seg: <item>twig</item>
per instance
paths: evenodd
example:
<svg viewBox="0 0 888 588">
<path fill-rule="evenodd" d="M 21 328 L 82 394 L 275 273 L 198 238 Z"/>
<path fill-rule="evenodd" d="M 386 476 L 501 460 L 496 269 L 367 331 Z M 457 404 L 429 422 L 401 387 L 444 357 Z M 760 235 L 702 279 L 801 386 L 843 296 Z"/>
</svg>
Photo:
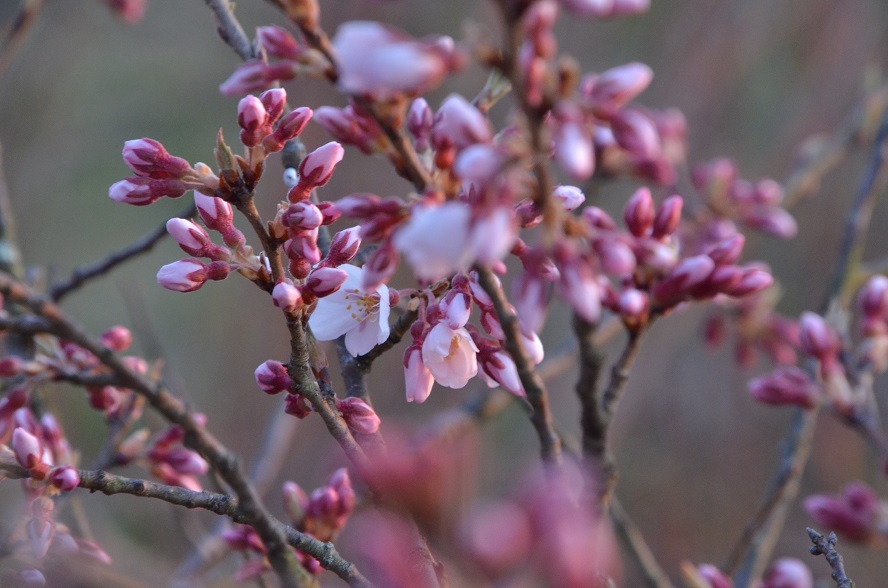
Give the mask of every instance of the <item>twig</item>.
<svg viewBox="0 0 888 588">
<path fill-rule="evenodd" d="M 203 509 L 228 518 L 237 523 L 249 524 L 249 517 L 239 505 L 238 499 L 234 496 L 204 491 L 196 491 L 176 486 L 171 486 L 150 481 L 125 477 L 100 470 L 78 470 L 80 481 L 78 486 L 93 492 L 100 492 L 106 495 L 126 494 L 141 497 L 158 499 L 171 504 L 191 509 Z M 322 542 L 307 534 L 298 531 L 273 518 L 273 522 L 285 536 L 289 545 L 317 559 L 324 568 L 334 573 L 352 586 L 371 586 L 370 582 L 361 574 L 353 564 L 343 559 L 331 542 Z M 0 469 L 18 478 L 29 478 L 28 471 L 16 463 L 0 458 Z"/>
<path fill-rule="evenodd" d="M 258 57 L 258 53 L 233 13 L 229 0 L 204 0 L 215 16 L 217 21 L 217 31 L 221 39 L 228 45 L 245 61 Z"/>
<path fill-rule="evenodd" d="M 837 588 L 854 588 L 855 584 L 846 574 L 843 563 L 843 557 L 836 551 L 837 538 L 834 532 L 830 532 L 828 539 L 811 528 L 806 528 L 807 533 L 814 546 L 809 551 L 814 555 L 824 555 L 832 571 L 831 575 L 836 583 Z"/>
<path fill-rule="evenodd" d="M 530 359 L 521 342 L 520 326 L 516 315 L 510 308 L 503 292 L 490 269 L 486 267 L 476 266 L 479 283 L 492 300 L 499 320 L 505 334 L 505 346 L 516 365 L 519 377 L 533 411 L 529 418 L 537 432 L 541 447 L 541 454 L 545 462 L 557 463 L 561 462 L 561 441 L 555 429 L 549 403 L 548 394 L 545 385 Z"/>
<path fill-rule="evenodd" d="M 726 570 L 733 573 L 737 588 L 744 588 L 762 572 L 785 521 L 788 506 L 798 494 L 800 479 L 811 452 L 811 444 L 818 414 L 817 409 L 806 411 L 798 409 L 785 442 L 784 456 L 771 489 L 751 526 L 747 528 L 731 555 Z M 863 241 L 869 227 L 875 200 L 884 191 L 886 148 L 888 141 L 888 114 L 883 119 L 873 145 L 870 160 L 848 215 L 839 256 L 836 263 L 834 275 L 821 308 L 824 313 L 845 299 L 844 295 L 851 281 Z"/>
<path fill-rule="evenodd" d="M 236 455 L 196 421 L 192 410 L 181 400 L 159 383 L 131 370 L 119 356 L 92 338 L 49 298 L 38 293 L 5 273 L 0 273 L 0 290 L 10 301 L 26 306 L 41 319 L 49 322 L 47 332 L 79 345 L 91 353 L 119 379 L 119 385 L 132 390 L 143 397 L 169 421 L 178 425 L 185 431 L 185 445 L 201 453 L 237 495 L 247 523 L 253 526 L 267 548 L 270 562 L 285 586 L 311 585 L 315 581 L 296 560 L 286 543 L 286 538 L 262 504 L 245 474 Z"/>
<path fill-rule="evenodd" d="M 23 275 L 23 269 L 21 261 L 21 256 L 16 235 L 14 217 L 12 213 L 11 200 L 5 176 L 2 153 L 2 146 L 0 146 L 0 271 L 5 271 L 10 274 L 19 276 Z"/>
<path fill-rule="evenodd" d="M 167 235 L 166 224 L 164 223 L 131 244 L 117 251 L 113 252 L 106 257 L 83 267 L 75 269 L 71 276 L 65 281 L 52 286 L 49 291 L 50 297 L 57 302 L 70 293 L 83 285 L 87 281 L 102 276 L 121 264 L 141 254 L 149 251 L 163 238 Z M 196 206 L 192 205 L 176 215 L 180 218 L 192 218 L 196 213 Z"/>
<path fill-rule="evenodd" d="M 613 522 L 616 533 L 641 571 L 647 585 L 652 588 L 672 588 L 673 585 L 665 571 L 661 568 L 642 534 L 631 519 L 626 513 L 615 496 L 612 496 L 608 504 L 610 517 Z"/>
</svg>

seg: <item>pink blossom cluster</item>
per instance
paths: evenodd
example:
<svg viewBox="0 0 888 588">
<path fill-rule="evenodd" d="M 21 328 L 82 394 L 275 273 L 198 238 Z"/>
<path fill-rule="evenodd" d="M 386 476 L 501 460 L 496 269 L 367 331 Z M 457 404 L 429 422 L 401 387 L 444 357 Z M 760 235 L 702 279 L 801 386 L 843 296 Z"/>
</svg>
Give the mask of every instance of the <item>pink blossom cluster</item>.
<svg viewBox="0 0 888 588">
<path fill-rule="evenodd" d="M 355 506 L 356 498 L 348 472 L 344 467 L 335 471 L 324 486 L 317 488 L 309 495 L 295 482 L 287 481 L 282 485 L 282 493 L 284 509 L 293 527 L 325 543 L 333 540 L 345 525 Z M 223 532 L 223 538 L 230 549 L 244 553 L 247 558 L 236 574 L 237 579 L 244 582 L 254 580 L 272 569 L 266 558 L 266 548 L 253 528 L 245 525 L 240 525 Z M 295 551 L 300 562 L 310 574 L 319 574 L 322 570 L 319 561 L 297 550 Z"/>
<path fill-rule="evenodd" d="M 756 580 L 751 584 L 752 588 L 813 588 L 814 584 L 812 573 L 805 563 L 795 558 L 780 558 L 773 562 L 760 580 Z M 685 575 L 692 584 L 704 588 L 734 588 L 734 582 L 730 577 L 715 566 L 710 564 L 702 564 L 694 568 L 688 567 L 683 570 Z"/>
<path fill-rule="evenodd" d="M 884 546 L 888 540 L 888 503 L 880 499 L 877 493 L 868 485 L 859 481 L 848 484 L 839 495 L 813 495 L 804 500 L 804 508 L 815 522 L 851 541 L 876 546 Z"/>
</svg>

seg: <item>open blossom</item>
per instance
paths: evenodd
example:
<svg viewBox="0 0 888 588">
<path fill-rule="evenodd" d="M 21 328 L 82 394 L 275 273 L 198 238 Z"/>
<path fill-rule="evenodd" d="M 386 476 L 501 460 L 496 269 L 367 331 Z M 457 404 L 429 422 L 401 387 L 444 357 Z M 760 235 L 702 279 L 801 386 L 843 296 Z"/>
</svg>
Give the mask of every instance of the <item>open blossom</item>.
<svg viewBox="0 0 888 588">
<path fill-rule="evenodd" d="M 342 265 L 338 269 L 346 271 L 349 275 L 339 290 L 319 300 L 316 307 L 309 320 L 309 325 L 318 341 L 333 340 L 345 334 L 345 347 L 354 356 L 366 354 L 378 344 L 382 343 L 388 338 L 390 330 L 388 322 L 390 310 L 389 291 L 385 285 L 380 285 L 375 292 L 369 292 L 362 288 L 363 269 L 350 265 Z"/>
<path fill-rule="evenodd" d="M 478 371 L 477 357 L 478 349 L 466 328 L 452 329 L 441 321 L 430 330 L 422 346 L 422 358 L 425 365 L 439 384 L 456 389 L 464 387 L 470 379 L 476 375 Z"/>
<path fill-rule="evenodd" d="M 476 261 L 484 264 L 500 260 L 508 251 L 515 239 L 515 229 L 511 212 L 504 209 L 498 209 L 484 217 L 473 219 L 471 208 L 466 203 L 454 201 L 438 206 L 419 206 L 414 209 L 410 220 L 394 237 L 395 247 L 404 254 L 415 273 L 421 280 L 434 281 L 448 276 L 458 271 L 466 270 Z"/>
</svg>

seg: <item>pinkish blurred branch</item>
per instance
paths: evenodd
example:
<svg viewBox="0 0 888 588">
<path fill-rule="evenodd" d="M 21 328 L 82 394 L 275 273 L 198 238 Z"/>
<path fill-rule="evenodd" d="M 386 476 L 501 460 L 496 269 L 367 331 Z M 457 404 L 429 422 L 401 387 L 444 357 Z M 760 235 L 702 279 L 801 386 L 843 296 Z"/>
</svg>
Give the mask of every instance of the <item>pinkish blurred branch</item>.
<svg viewBox="0 0 888 588">
<path fill-rule="evenodd" d="M 837 588 L 854 588 L 855 584 L 852 580 L 848 578 L 844 568 L 843 559 L 835 548 L 837 541 L 836 535 L 832 532 L 826 538 L 821 534 L 810 528 L 806 528 L 807 533 L 814 546 L 810 548 L 810 552 L 814 555 L 823 555 L 829 564 L 832 571 L 831 575 L 836 583 Z"/>
<path fill-rule="evenodd" d="M 238 457 L 233 453 L 196 420 L 193 411 L 180 399 L 175 396 L 160 383 L 136 372 L 115 353 L 91 337 L 48 297 L 40 294 L 8 274 L 0 273 L 0 291 L 12 302 L 28 308 L 34 313 L 30 333 L 45 327 L 44 331 L 81 346 L 92 354 L 117 377 L 123 386 L 142 396 L 169 421 L 180 426 L 185 432 L 185 442 L 188 447 L 199 452 L 237 495 L 247 523 L 253 526 L 267 548 L 270 562 L 285 586 L 311 585 L 313 580 L 298 562 L 287 545 L 286 538 L 263 505 L 242 469 Z"/>
<path fill-rule="evenodd" d="M 23 275 L 23 269 L 21 263 L 21 256 L 15 230 L 15 220 L 12 213 L 11 200 L 4 170 L 2 145 L 0 148 L 0 269 L 14 275 Z"/>
<path fill-rule="evenodd" d="M 126 262 L 135 257 L 149 251 L 162 239 L 167 235 L 166 223 L 164 223 L 129 245 L 110 254 L 102 259 L 75 269 L 67 280 L 53 285 L 49 291 L 50 297 L 57 302 L 70 293 L 82 286 L 85 282 L 99 277 L 109 272 L 121 264 Z M 178 218 L 190 219 L 196 214 L 196 206 L 192 205 L 178 214 Z"/>
<path fill-rule="evenodd" d="M 479 284 L 491 298 L 499 320 L 505 334 L 505 346 L 517 367 L 519 377 L 533 411 L 530 418 L 540 440 L 542 457 L 546 462 L 559 463 L 561 459 L 561 441 L 555 429 L 546 387 L 521 342 L 520 326 L 516 314 L 510 309 L 504 294 L 491 270 L 485 267 L 477 267 Z"/>
</svg>

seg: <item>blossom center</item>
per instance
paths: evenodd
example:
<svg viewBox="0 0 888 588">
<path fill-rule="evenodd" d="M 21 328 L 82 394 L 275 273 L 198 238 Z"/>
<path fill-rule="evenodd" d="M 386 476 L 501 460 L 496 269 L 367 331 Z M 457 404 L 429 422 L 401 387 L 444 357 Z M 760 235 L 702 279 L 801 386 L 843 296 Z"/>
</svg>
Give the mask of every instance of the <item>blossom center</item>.
<svg viewBox="0 0 888 588">
<path fill-rule="evenodd" d="M 346 310 L 350 312 L 352 318 L 360 323 L 364 322 L 367 318 L 379 312 L 379 306 L 380 300 L 379 295 L 375 293 L 371 294 L 363 293 L 356 289 L 350 289 L 345 292 Z"/>
<path fill-rule="evenodd" d="M 459 349 L 459 337 L 455 335 L 451 338 L 448 354 L 443 358 L 446 360 L 450 360 L 455 356 Z"/>
</svg>

